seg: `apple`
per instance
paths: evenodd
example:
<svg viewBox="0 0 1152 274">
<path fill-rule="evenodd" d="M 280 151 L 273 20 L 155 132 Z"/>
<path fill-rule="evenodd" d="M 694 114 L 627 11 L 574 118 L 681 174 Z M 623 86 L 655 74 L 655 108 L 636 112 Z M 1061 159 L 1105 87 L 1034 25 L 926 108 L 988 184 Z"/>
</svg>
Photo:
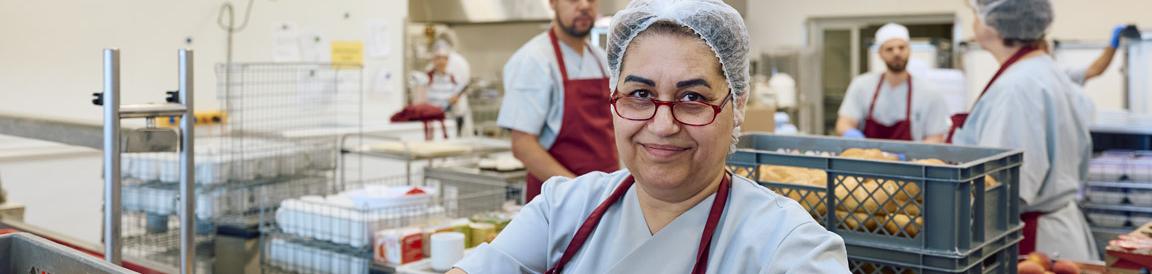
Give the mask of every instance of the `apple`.
<svg viewBox="0 0 1152 274">
<path fill-rule="evenodd" d="M 1080 274 L 1080 269 L 1078 265 L 1070 261 L 1064 260 L 1057 260 L 1053 265 L 1051 270 L 1057 274 Z"/>
<path fill-rule="evenodd" d="M 1044 252 L 1034 251 L 1028 255 L 1026 259 L 1034 262 L 1041 266 L 1045 270 L 1050 270 L 1052 266 L 1051 260 Z"/>
<path fill-rule="evenodd" d="M 1041 265 L 1033 261 L 1029 260 L 1025 260 L 1018 263 L 1017 270 L 1018 268 L 1018 274 L 1045 274 L 1045 269 Z"/>
</svg>

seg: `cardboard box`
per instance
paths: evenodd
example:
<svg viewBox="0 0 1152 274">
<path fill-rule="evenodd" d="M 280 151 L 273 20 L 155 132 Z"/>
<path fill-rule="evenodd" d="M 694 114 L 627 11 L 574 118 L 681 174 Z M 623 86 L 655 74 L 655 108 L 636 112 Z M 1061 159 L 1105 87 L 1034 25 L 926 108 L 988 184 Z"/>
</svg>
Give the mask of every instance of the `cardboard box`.
<svg viewBox="0 0 1152 274">
<path fill-rule="evenodd" d="M 749 105 L 745 110 L 745 118 L 742 127 L 741 126 L 742 133 L 757 132 L 762 132 L 773 133 L 775 129 L 775 118 L 776 108 L 769 106 L 753 106 Z"/>
<path fill-rule="evenodd" d="M 416 228 L 404 228 L 400 229 L 386 230 L 375 232 L 374 259 L 377 263 L 385 263 L 397 265 L 414 262 L 424 258 L 424 253 L 423 230 Z"/>
</svg>

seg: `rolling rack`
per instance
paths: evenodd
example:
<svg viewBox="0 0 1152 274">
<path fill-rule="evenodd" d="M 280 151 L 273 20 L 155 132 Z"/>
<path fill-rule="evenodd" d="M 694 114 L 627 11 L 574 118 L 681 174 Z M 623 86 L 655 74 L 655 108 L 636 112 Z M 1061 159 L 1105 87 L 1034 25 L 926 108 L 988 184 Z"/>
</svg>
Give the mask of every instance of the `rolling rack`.
<svg viewBox="0 0 1152 274">
<path fill-rule="evenodd" d="M 122 250 L 124 246 L 121 202 L 122 196 L 122 153 L 179 153 L 179 160 L 174 161 L 177 165 L 178 174 L 175 179 L 178 183 L 177 191 L 182 198 L 177 204 L 179 220 L 178 234 L 172 233 L 172 244 L 178 246 L 178 251 L 173 252 L 179 262 L 180 273 L 194 273 L 193 261 L 196 257 L 194 220 L 195 194 L 193 187 L 195 180 L 194 166 L 193 87 L 193 52 L 184 48 L 178 51 L 179 91 L 168 92 L 167 103 L 153 104 L 121 105 L 120 96 L 120 51 L 116 49 L 105 49 L 103 53 L 103 91 L 94 95 L 93 104 L 103 106 L 104 130 L 104 196 L 103 237 L 105 244 L 104 256 L 106 261 L 117 265 L 121 264 Z M 154 127 L 154 118 L 165 116 L 178 116 L 182 118 L 178 131 Z M 144 118 L 148 120 L 148 128 L 121 131 L 121 119 Z"/>
<path fill-rule="evenodd" d="M 150 151 L 125 153 L 123 165 L 117 168 L 124 176 L 123 203 L 120 207 L 125 212 L 121 221 L 124 250 L 132 256 L 169 264 L 195 264 L 196 273 L 234 273 L 242 271 L 248 259 L 255 262 L 259 248 L 241 248 L 231 245 L 235 240 L 258 242 L 262 211 L 279 206 L 280 200 L 328 192 L 334 187 L 337 163 L 336 137 L 297 137 L 283 135 L 286 131 L 302 129 L 326 130 L 344 120 L 358 121 L 361 109 L 361 71 L 359 67 L 321 64 L 234 63 L 217 67 L 220 95 L 228 119 L 219 125 L 199 125 L 205 134 L 185 134 L 196 141 L 188 155 L 196 159 L 194 164 L 184 165 L 170 153 Z M 184 234 L 174 233 L 186 229 L 194 232 L 187 240 L 197 256 L 178 256 L 177 247 Z M 182 202 L 181 197 L 191 197 L 188 207 L 194 208 L 184 222 L 175 222 L 173 218 Z M 189 174 L 187 190 L 190 195 L 183 195 L 184 184 L 176 185 L 185 173 Z"/>
</svg>

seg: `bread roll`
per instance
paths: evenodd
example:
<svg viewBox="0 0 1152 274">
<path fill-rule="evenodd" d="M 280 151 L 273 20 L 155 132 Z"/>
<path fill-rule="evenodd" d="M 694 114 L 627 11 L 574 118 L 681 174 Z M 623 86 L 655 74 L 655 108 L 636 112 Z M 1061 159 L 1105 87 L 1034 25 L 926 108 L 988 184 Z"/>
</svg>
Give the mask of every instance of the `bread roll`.
<svg viewBox="0 0 1152 274">
<path fill-rule="evenodd" d="M 827 213 L 827 209 L 826 205 L 823 201 L 824 197 L 824 191 L 815 192 L 817 191 L 794 189 L 789 189 L 787 195 L 787 197 L 796 201 L 807 211 L 811 213 L 815 216 L 823 215 Z"/>
<path fill-rule="evenodd" d="M 838 206 L 838 210 L 852 211 L 859 213 L 872 214 L 883 214 L 892 212 L 896 212 L 897 206 L 896 202 L 888 195 L 892 191 L 887 192 L 881 189 L 882 185 L 872 180 L 866 180 L 861 183 L 857 177 L 849 176 L 840 176 L 838 180 L 841 184 L 836 187 L 835 194 L 840 202 Z"/>
<path fill-rule="evenodd" d="M 924 164 L 931 165 L 949 165 L 948 163 L 943 161 L 944 160 L 936 159 L 923 159 L 919 160 L 911 161 L 914 163 Z"/>
<path fill-rule="evenodd" d="M 921 190 L 919 186 L 916 182 L 908 181 L 901 181 L 889 180 L 883 184 L 885 189 L 890 193 L 892 193 L 892 197 L 900 201 L 922 201 L 923 198 L 921 194 Z"/>
<path fill-rule="evenodd" d="M 851 213 L 851 216 L 847 211 L 837 210 L 835 212 L 837 220 L 843 220 L 844 225 L 850 230 L 862 232 L 873 232 L 877 231 L 878 223 L 877 219 L 882 219 L 882 217 L 876 217 L 863 213 Z"/>
<path fill-rule="evenodd" d="M 759 166 L 760 180 L 763 181 L 781 183 L 787 183 L 821 187 L 826 187 L 827 176 L 825 172 L 821 170 L 814 169 L 783 166 L 765 165 Z"/>
<path fill-rule="evenodd" d="M 868 149 L 853 148 L 843 151 L 839 156 L 841 157 L 863 159 L 877 160 L 894 161 L 899 161 L 899 157 L 897 155 L 884 152 L 878 149 Z"/>
<path fill-rule="evenodd" d="M 987 175 L 983 178 L 985 179 L 985 184 L 986 188 L 984 189 L 990 189 L 1000 184 L 995 178 L 989 175 Z"/>
<path fill-rule="evenodd" d="M 919 232 L 923 226 L 923 218 L 915 215 L 915 217 L 903 214 L 891 214 L 885 222 L 884 227 L 887 232 L 893 235 L 904 236 L 904 235 L 900 233 L 902 229 L 909 238 L 914 238 Z"/>
</svg>

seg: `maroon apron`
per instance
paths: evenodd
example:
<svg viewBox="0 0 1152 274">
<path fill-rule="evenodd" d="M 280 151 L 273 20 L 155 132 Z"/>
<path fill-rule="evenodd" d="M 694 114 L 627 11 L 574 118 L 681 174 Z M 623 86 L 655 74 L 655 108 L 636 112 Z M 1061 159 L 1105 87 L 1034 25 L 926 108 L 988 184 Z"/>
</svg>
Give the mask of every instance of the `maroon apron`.
<svg viewBox="0 0 1152 274">
<path fill-rule="evenodd" d="M 595 230 L 606 211 L 613 205 L 622 200 L 624 195 L 633 184 L 635 180 L 632 176 L 628 176 L 614 191 L 607 199 L 597 206 L 581 225 L 565 250 L 561 258 L 545 274 L 552 274 L 561 273 L 566 265 L 584 245 Z M 730 190 L 730 175 L 725 173 L 712 204 L 698 247 L 696 260 L 691 274 L 702 274 L 706 272 L 709 257 L 711 242 L 727 203 Z"/>
<path fill-rule="evenodd" d="M 563 81 L 564 104 L 561 128 L 554 143 L 548 151 L 560 164 L 576 175 L 597 171 L 611 172 L 620 169 L 615 146 L 611 112 L 608 103 L 610 99 L 607 75 L 603 70 L 602 65 L 598 66 L 605 77 L 599 78 L 571 80 L 568 75 L 562 53 L 554 32 L 550 31 L 549 36 Z M 525 202 L 530 201 L 541 192 L 543 180 L 530 173 L 526 177 Z"/>
<path fill-rule="evenodd" d="M 1022 233 L 1024 237 L 1019 244 L 1019 254 L 1028 254 L 1034 252 L 1036 245 L 1037 227 L 1039 218 L 1045 214 L 1040 212 L 1025 212 L 1020 215 L 1024 226 Z M 978 97 L 977 102 L 983 97 L 994 82 L 1001 76 L 1003 72 L 1016 63 L 1024 56 L 1038 49 L 1030 46 L 1022 48 L 1015 53 L 1002 65 L 982 91 L 981 95 Z M 948 134 L 947 142 L 952 143 L 955 130 L 964 126 L 969 113 L 961 113 L 951 116 L 952 125 Z"/>
<path fill-rule="evenodd" d="M 909 75 L 907 81 L 908 89 L 905 119 L 898 121 L 890 126 L 886 126 L 879 123 L 873 118 L 874 108 L 886 75 L 882 74 L 876 87 L 874 95 L 864 124 L 863 133 L 867 138 L 898 140 L 912 141 L 911 126 L 911 119 L 912 95 L 913 89 L 911 75 Z"/>
</svg>

